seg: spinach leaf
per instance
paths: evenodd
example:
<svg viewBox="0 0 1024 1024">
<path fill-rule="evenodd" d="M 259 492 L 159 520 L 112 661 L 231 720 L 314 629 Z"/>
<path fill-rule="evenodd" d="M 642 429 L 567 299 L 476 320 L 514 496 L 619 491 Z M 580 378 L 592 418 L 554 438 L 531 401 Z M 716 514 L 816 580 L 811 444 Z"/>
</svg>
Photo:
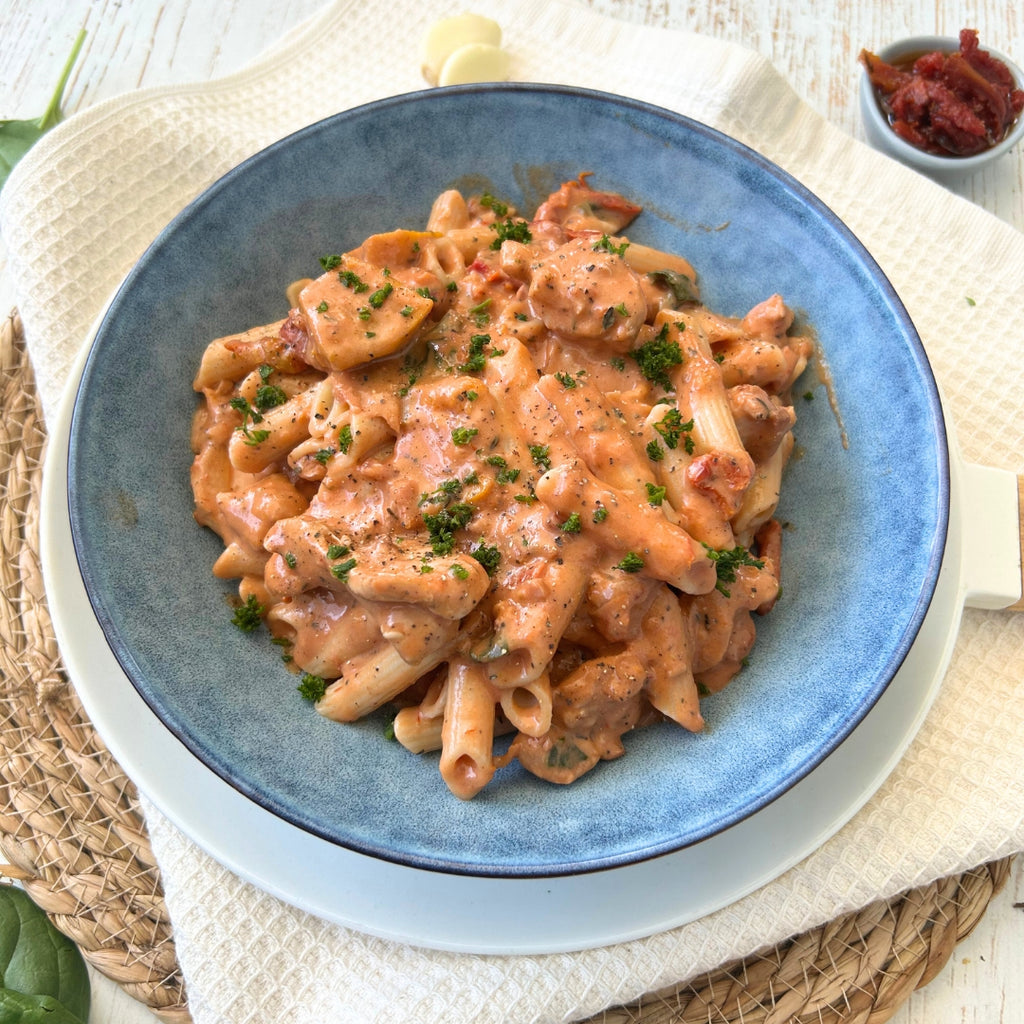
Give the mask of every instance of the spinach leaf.
<svg viewBox="0 0 1024 1024">
<path fill-rule="evenodd" d="M 695 289 L 693 281 L 686 275 L 667 269 L 661 269 L 649 272 L 647 276 L 653 281 L 663 284 L 670 289 L 677 304 L 684 304 L 699 301 L 699 297 Z"/>
<path fill-rule="evenodd" d="M 0 1024 L 57 1024 L 83 1024 L 83 1020 L 69 1012 L 61 1003 L 50 996 L 30 995 L 6 989 L 0 989 Z"/>
<path fill-rule="evenodd" d="M 73 48 L 66 62 L 56 89 L 44 113 L 38 119 L 18 120 L 0 120 L 0 187 L 1 189 L 14 166 L 44 133 L 60 121 L 63 92 L 86 35 L 82 29 L 76 38 Z"/>
<path fill-rule="evenodd" d="M 4 1016 L 19 1005 L 18 1000 L 9 994 L 12 990 L 16 996 L 48 997 L 62 1005 L 69 1021 L 88 1021 L 91 991 L 86 965 L 77 947 L 52 924 L 42 909 L 37 906 L 23 890 L 8 885 L 0 886 L 0 985 L 0 1024 L 10 1020 L 35 1020 L 32 1016 L 14 1017 Z M 45 1018 L 56 1024 L 62 1024 L 63 1018 L 50 1015 Z"/>
</svg>

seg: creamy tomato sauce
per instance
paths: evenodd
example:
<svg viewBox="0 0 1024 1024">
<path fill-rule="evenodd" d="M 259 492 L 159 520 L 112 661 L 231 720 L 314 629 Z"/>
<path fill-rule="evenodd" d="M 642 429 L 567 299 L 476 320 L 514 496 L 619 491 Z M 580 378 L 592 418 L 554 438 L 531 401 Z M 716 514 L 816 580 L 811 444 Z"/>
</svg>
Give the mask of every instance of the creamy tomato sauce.
<svg viewBox="0 0 1024 1024">
<path fill-rule="evenodd" d="M 737 319 L 702 306 L 693 269 L 684 258 L 631 242 L 625 230 L 641 210 L 622 196 L 594 189 L 583 175 L 566 183 L 527 219 L 492 196 L 439 195 L 424 230 L 399 229 L 372 236 L 351 252 L 323 258 L 324 273 L 293 288 L 294 305 L 284 320 L 210 342 L 194 382 L 203 399 L 193 423 L 195 515 L 225 542 L 213 574 L 238 581 L 243 623 L 265 623 L 302 675 L 302 688 L 326 717 L 349 722 L 387 705 L 396 708 L 394 735 L 412 751 L 440 750 L 440 770 L 455 795 L 470 798 L 513 758 L 543 779 L 565 783 L 623 752 L 622 735 L 640 725 L 669 718 L 693 733 L 704 727 L 699 698 L 728 684 L 755 642 L 755 616 L 771 609 L 779 590 L 782 532 L 773 517 L 796 418 L 790 394 L 812 351 L 810 339 L 792 332 L 792 313 L 777 294 Z M 513 735 L 504 755 L 495 754 L 495 736 Z"/>
</svg>

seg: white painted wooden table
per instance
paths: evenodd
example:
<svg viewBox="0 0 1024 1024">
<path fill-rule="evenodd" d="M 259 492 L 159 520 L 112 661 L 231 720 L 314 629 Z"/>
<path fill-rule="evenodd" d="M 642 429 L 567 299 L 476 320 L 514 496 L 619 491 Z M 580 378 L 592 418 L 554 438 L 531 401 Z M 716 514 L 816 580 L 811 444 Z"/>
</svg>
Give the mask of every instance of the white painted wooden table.
<svg viewBox="0 0 1024 1024">
<path fill-rule="evenodd" d="M 79 27 L 89 34 L 64 97 L 68 114 L 135 88 L 206 80 L 235 70 L 320 7 L 322 0 L 0 0 L 0 117 L 33 117 L 41 114 Z M 840 128 L 863 139 L 857 108 L 858 53 L 912 33 L 956 35 L 961 27 L 976 27 L 982 40 L 1024 64 L 1024 6 L 1011 0 L 975 0 L 968 10 L 951 0 L 750 0 L 577 0 L 596 11 L 636 22 L 700 32 L 747 46 L 769 58 L 810 105 Z M 1024 1024 L 1024 857 L 1004 892 L 994 901 L 976 932 L 958 947 L 942 974 L 900 1009 L 892 1024 Z M 962 195 L 1024 231 L 1024 151 L 1024 147 L 957 189 Z M 151 1024 L 157 1019 L 108 980 L 96 976 L 92 1020 L 98 1024 Z M 0 306 L 5 313 L 14 302 L 0 249 Z M 453 13 L 473 4 L 453 4 Z"/>
</svg>

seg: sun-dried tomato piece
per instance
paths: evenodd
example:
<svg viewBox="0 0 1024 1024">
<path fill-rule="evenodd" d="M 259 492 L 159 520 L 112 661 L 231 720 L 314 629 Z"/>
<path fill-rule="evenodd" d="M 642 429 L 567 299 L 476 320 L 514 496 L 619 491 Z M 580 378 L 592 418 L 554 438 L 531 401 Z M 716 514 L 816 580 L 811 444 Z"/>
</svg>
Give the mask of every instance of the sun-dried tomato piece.
<svg viewBox="0 0 1024 1024">
<path fill-rule="evenodd" d="M 1007 65 L 980 47 L 976 30 L 963 28 L 959 37 L 960 49 L 951 53 L 936 51 L 913 55 L 891 65 L 865 49 L 860 55 L 878 99 L 895 133 L 922 150 L 943 155 L 966 156 L 977 154 L 999 143 L 1024 109 L 1024 91 L 1018 88 Z"/>
</svg>

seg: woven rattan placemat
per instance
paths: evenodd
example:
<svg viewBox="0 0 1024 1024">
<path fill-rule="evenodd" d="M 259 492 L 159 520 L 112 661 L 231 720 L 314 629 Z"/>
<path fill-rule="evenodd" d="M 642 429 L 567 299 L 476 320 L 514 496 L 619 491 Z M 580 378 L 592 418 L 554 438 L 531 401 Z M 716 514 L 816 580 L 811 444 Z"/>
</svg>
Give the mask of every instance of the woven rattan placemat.
<svg viewBox="0 0 1024 1024">
<path fill-rule="evenodd" d="M 18 316 L 14 312 L 0 324 L 0 748 L 0 855 L 7 860 L 0 872 L 19 881 L 61 929 L 78 944 L 89 962 L 170 1024 L 186 1024 L 191 1020 L 160 880 L 132 784 L 98 738 L 63 673 L 44 594 L 38 554 L 39 494 L 45 434 Z M 956 943 L 970 933 L 1008 877 L 1012 859 L 1004 859 L 880 902 L 667 991 L 651 994 L 636 1004 L 606 1011 L 586 1024 L 883 1024 L 919 986 L 931 981 L 947 961 Z"/>
</svg>

